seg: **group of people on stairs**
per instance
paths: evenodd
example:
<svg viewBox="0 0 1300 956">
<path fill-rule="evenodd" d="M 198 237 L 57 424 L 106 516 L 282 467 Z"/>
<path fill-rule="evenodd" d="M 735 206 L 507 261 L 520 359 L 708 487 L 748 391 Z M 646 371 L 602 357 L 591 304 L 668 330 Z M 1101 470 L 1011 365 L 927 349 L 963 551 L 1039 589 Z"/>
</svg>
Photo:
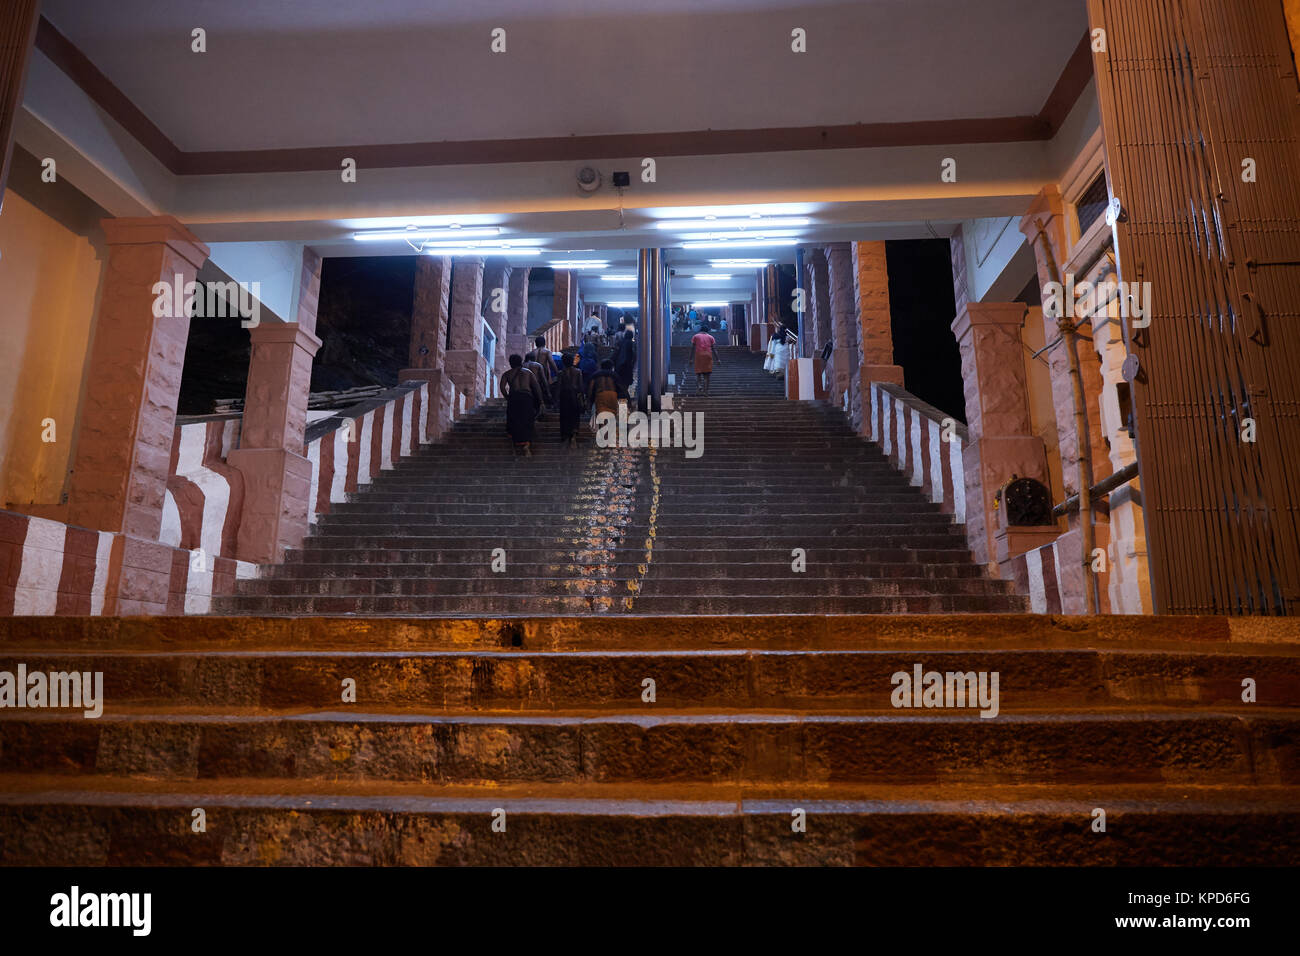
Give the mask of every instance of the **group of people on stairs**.
<svg viewBox="0 0 1300 956">
<path fill-rule="evenodd" d="M 512 354 L 509 358 L 510 368 L 502 375 L 500 392 L 506 400 L 506 428 L 517 454 L 531 458 L 537 420 L 550 408 L 559 414 L 561 442 L 571 448 L 576 447 L 579 424 L 584 413 L 590 410 L 592 429 L 602 412 L 616 412 L 620 401 L 627 398 L 634 378 L 636 365 L 636 345 L 634 327 L 629 323 L 616 337 L 611 357 L 598 362 L 596 336 L 589 333 L 580 347 L 568 347 L 561 353 L 559 365 L 541 335 L 535 339 L 536 349 L 523 356 Z"/>
</svg>

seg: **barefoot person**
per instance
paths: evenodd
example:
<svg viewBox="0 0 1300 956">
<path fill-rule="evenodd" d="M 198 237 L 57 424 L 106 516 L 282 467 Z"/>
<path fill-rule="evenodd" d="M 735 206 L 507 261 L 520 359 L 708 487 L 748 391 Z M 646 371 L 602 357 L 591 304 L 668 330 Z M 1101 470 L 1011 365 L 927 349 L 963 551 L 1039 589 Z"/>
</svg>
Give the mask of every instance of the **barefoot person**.
<svg viewBox="0 0 1300 956">
<path fill-rule="evenodd" d="M 571 448 L 576 446 L 578 425 L 585 406 L 585 395 L 583 375 L 578 366 L 578 352 L 566 352 L 563 357 L 564 365 L 557 382 L 561 440 Z"/>
<path fill-rule="evenodd" d="M 707 396 L 709 388 L 709 380 L 715 364 L 721 364 L 717 358 L 716 349 L 716 340 L 707 330 L 701 329 L 691 340 L 693 350 L 694 370 L 696 377 L 696 394 Z"/>
<path fill-rule="evenodd" d="M 517 354 L 512 354 L 509 358 L 510 369 L 503 373 L 501 380 L 501 393 L 507 398 L 506 413 L 507 428 L 517 454 L 531 456 L 531 444 L 534 439 L 535 422 L 543 401 L 543 392 L 535 374 L 523 366 L 523 358 Z"/>
<path fill-rule="evenodd" d="M 592 413 L 590 425 L 593 432 L 597 431 L 599 426 L 598 420 L 600 415 L 606 412 L 617 415 L 622 391 L 621 385 L 615 373 L 613 361 L 606 359 L 601 364 L 601 368 L 592 378 L 588 386 L 588 398 Z"/>
</svg>

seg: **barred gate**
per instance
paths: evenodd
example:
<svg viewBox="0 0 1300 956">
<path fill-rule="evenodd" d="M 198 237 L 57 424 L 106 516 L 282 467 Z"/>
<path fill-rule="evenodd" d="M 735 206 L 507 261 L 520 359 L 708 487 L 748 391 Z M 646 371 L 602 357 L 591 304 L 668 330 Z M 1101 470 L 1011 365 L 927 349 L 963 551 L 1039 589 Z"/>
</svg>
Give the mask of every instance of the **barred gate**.
<svg viewBox="0 0 1300 956">
<path fill-rule="evenodd" d="M 1300 196 L 1300 96 L 1280 0 L 1088 0 L 1109 181 L 1120 208 L 1115 233 L 1121 281 L 1151 283 L 1150 326 L 1139 330 L 1124 322 L 1146 526 L 1152 596 L 1157 611 L 1168 613 L 1286 613 L 1300 602 Z M 1097 28 L 1104 30 L 1105 51 L 1096 50 Z M 1253 421 L 1255 442 L 1244 440 Z"/>
</svg>

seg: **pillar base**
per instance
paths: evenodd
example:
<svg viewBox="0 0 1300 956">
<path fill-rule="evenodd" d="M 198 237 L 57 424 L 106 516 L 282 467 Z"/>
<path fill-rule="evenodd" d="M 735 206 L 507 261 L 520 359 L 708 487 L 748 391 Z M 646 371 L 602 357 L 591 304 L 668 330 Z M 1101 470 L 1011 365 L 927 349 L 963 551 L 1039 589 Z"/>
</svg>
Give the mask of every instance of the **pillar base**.
<svg viewBox="0 0 1300 956">
<path fill-rule="evenodd" d="M 466 349 L 450 350 L 445 353 L 445 370 L 455 384 L 457 389 L 469 396 L 472 404 L 477 405 L 484 401 L 487 391 L 486 387 L 488 371 L 485 357 L 477 350 Z"/>
<path fill-rule="evenodd" d="M 785 374 L 786 398 L 790 400 L 815 401 L 825 401 L 829 397 L 823 381 L 824 364 L 820 358 L 795 358 L 788 363 Z"/>
<path fill-rule="evenodd" d="M 173 560 L 187 560 L 186 555 L 158 542 L 123 533 L 113 540 L 113 556 L 120 559 L 120 563 L 111 560 L 104 613 L 118 616 L 159 615 L 167 613 Z"/>
<path fill-rule="evenodd" d="M 902 367 L 897 365 L 861 365 L 860 370 L 860 380 L 865 391 L 872 382 L 880 382 L 904 387 L 904 375 Z"/>
<path fill-rule="evenodd" d="M 236 555 L 239 559 L 260 564 L 282 562 L 286 549 L 300 547 L 308 531 L 308 502 L 311 484 L 311 463 L 306 457 L 283 449 L 241 449 L 230 451 L 228 463 L 239 470 L 244 479 L 244 500 L 238 536 Z"/>
<path fill-rule="evenodd" d="M 998 529 L 994 535 L 996 561 L 1002 566 L 1012 559 L 1027 552 L 1051 543 L 1061 535 L 1060 528 L 1055 524 L 1044 526 L 1010 526 Z M 1012 576 L 1003 572 L 1003 578 Z"/>
<path fill-rule="evenodd" d="M 444 369 L 404 369 L 399 374 L 399 382 L 422 381 L 428 384 L 428 409 L 426 431 L 427 440 L 434 441 L 442 439 L 454 422 L 456 385 Z"/>
<path fill-rule="evenodd" d="M 979 563 L 989 565 L 992 572 L 998 574 L 996 555 L 997 512 L 994 506 L 994 497 L 998 489 L 1015 475 L 1035 479 L 1051 486 L 1044 441 L 1036 436 L 991 436 L 967 443 L 963 449 L 966 492 L 967 538 L 972 551 Z"/>
</svg>

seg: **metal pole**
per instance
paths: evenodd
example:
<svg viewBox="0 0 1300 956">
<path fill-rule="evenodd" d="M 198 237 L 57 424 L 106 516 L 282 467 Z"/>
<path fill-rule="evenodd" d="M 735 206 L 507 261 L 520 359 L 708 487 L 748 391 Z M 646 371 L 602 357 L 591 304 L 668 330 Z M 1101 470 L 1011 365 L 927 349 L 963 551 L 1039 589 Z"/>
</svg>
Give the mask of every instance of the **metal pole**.
<svg viewBox="0 0 1300 956">
<path fill-rule="evenodd" d="M 671 286 L 670 271 L 661 251 L 659 321 L 658 326 L 660 346 L 658 353 L 659 357 L 656 398 L 656 408 L 661 407 L 663 395 L 667 392 L 671 358 Z"/>
<path fill-rule="evenodd" d="M 796 357 L 804 358 L 804 317 L 806 309 L 806 297 L 803 252 L 802 247 L 795 248 L 796 297 L 797 329 L 798 337 L 796 345 Z"/>
<path fill-rule="evenodd" d="M 656 320 L 661 294 L 659 289 L 661 254 L 660 249 L 641 249 L 638 253 L 638 285 L 637 362 L 638 374 L 637 407 L 647 411 L 651 410 L 654 385 L 652 381 L 655 367 L 652 351 L 661 336 L 655 334 Z"/>
</svg>

